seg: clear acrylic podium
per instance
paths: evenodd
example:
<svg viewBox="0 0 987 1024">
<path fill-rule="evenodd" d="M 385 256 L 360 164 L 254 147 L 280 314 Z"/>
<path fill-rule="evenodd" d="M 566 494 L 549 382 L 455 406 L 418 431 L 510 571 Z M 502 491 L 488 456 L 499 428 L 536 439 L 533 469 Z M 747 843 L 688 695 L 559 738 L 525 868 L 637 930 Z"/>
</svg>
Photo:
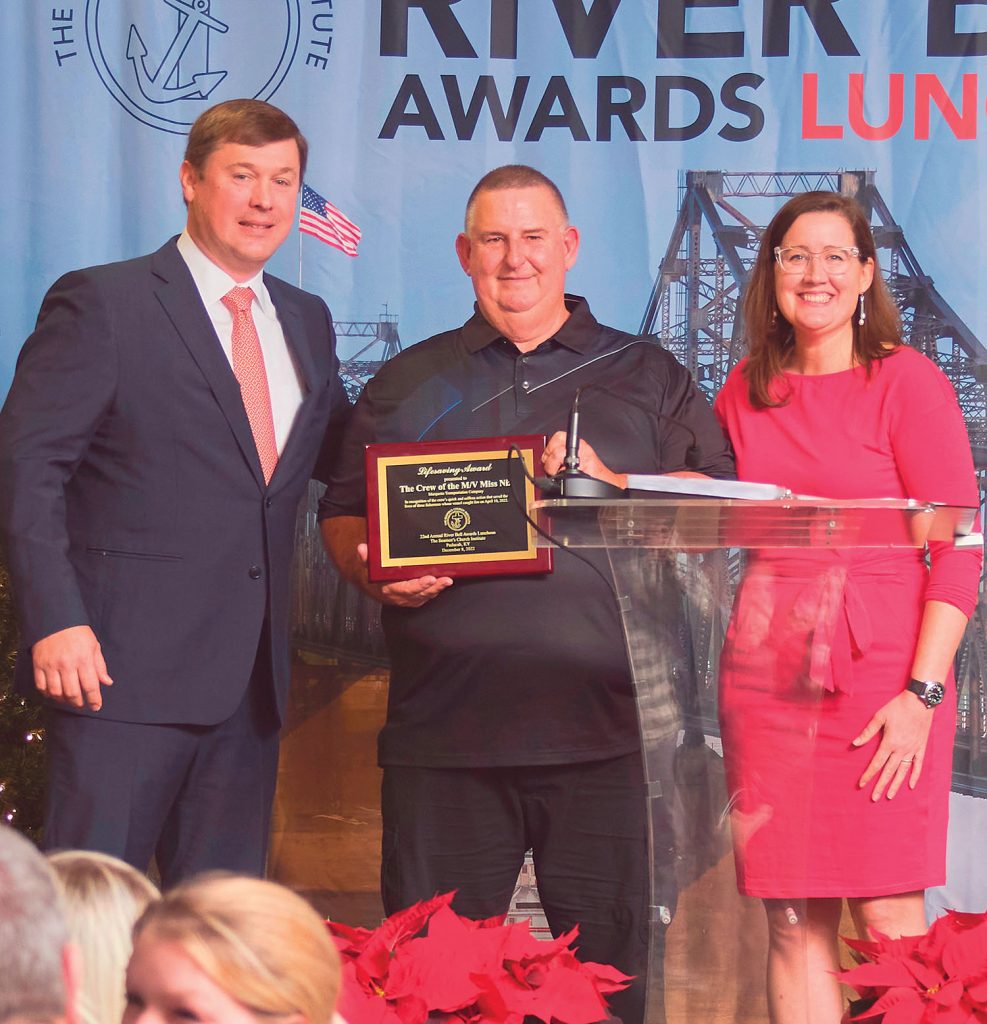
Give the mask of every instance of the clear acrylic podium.
<svg viewBox="0 0 987 1024">
<path fill-rule="evenodd" d="M 767 1021 L 764 987 L 766 927 L 760 898 L 738 896 L 734 863 L 775 826 L 806 841 L 793 843 L 787 857 L 808 859 L 819 853 L 810 818 L 815 711 L 826 687 L 818 680 L 844 618 L 857 564 L 894 573 L 896 557 L 914 566 L 927 542 L 982 544 L 973 530 L 977 510 L 898 500 L 837 501 L 792 497 L 763 501 L 647 496 L 615 499 L 557 498 L 534 502 L 531 512 L 552 542 L 586 556 L 611 571 L 633 676 L 644 760 L 651 866 L 650 932 L 645 1019 L 648 1024 L 683 1024 L 694 1021 Z M 749 561 L 758 571 L 748 579 L 746 606 L 740 610 L 750 642 L 746 692 L 729 698 L 741 721 L 757 706 L 758 666 L 773 667 L 782 655 L 802 681 L 791 697 L 792 715 L 765 728 L 762 742 L 778 752 L 777 761 L 740 786 L 730 779 L 731 739 L 721 737 L 718 691 L 722 646 L 731 621 L 733 601 Z M 795 564 L 804 575 L 796 597 L 784 610 L 792 635 L 777 643 L 778 611 L 771 603 L 774 565 L 788 573 Z M 773 806 L 773 780 L 807 779 L 805 799 Z M 797 928 L 798 909 L 787 907 L 793 927 Z"/>
</svg>

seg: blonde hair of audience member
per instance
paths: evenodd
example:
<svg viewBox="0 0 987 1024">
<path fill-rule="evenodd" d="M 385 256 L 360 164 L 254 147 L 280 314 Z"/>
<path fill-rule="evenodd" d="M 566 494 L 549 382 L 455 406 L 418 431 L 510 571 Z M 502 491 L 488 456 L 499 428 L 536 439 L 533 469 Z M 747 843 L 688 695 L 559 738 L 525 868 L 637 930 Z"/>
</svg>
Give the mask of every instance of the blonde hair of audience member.
<svg viewBox="0 0 987 1024">
<path fill-rule="evenodd" d="M 205 875 L 176 886 L 145 910 L 134 929 L 134 951 L 127 973 L 127 1005 L 122 1024 L 135 1024 L 160 995 L 167 999 L 168 978 L 154 977 L 154 963 L 177 952 L 227 997 L 233 1011 L 226 1020 L 215 1017 L 216 1024 L 227 1024 L 245 1011 L 254 1017 L 277 1017 L 312 1024 L 328 1024 L 332 1020 L 340 983 L 340 960 L 324 921 L 304 899 L 277 883 L 230 875 Z"/>
<path fill-rule="evenodd" d="M 62 893 L 70 939 L 82 950 L 82 976 L 78 1004 L 79 1017 L 82 1024 L 118 1024 L 124 1010 L 124 976 L 132 948 L 132 933 L 134 924 L 147 905 L 160 895 L 148 878 L 126 863 L 112 856 L 90 851 L 60 851 L 47 856 Z"/>
</svg>

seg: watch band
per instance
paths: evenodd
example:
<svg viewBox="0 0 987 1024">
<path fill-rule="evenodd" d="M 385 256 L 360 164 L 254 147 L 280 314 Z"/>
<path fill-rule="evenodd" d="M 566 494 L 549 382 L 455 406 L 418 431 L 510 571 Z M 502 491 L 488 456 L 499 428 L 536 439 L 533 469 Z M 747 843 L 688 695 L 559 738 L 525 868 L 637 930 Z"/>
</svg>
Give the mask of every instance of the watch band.
<svg viewBox="0 0 987 1024">
<path fill-rule="evenodd" d="M 926 707 L 931 709 L 939 705 L 945 697 L 945 690 L 943 684 L 936 680 L 920 680 L 912 678 L 906 688 L 910 692 L 915 693 Z"/>
</svg>

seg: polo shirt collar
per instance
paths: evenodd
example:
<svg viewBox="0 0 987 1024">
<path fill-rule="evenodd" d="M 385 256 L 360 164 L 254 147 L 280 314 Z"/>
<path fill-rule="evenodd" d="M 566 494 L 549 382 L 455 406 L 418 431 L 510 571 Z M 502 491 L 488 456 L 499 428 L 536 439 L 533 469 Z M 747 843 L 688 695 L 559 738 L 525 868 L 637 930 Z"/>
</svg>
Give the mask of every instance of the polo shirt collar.
<svg viewBox="0 0 987 1024">
<path fill-rule="evenodd" d="M 583 353 L 588 352 L 597 335 L 598 323 L 590 310 L 587 300 L 583 297 L 566 293 L 564 299 L 570 314 L 553 337 L 545 340 L 555 342 L 576 352 Z M 468 351 L 474 353 L 503 337 L 486 319 L 475 302 L 473 317 L 462 327 L 462 336 Z"/>
</svg>

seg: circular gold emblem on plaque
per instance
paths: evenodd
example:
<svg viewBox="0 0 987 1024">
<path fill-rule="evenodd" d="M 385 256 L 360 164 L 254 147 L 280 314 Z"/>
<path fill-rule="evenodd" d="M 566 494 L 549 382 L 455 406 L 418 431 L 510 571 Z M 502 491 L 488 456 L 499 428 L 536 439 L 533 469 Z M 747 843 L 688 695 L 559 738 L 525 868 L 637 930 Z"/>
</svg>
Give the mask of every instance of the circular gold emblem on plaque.
<svg viewBox="0 0 987 1024">
<path fill-rule="evenodd" d="M 448 510 L 444 517 L 444 523 L 446 527 L 454 532 L 459 532 L 465 529 L 469 525 L 471 520 L 468 512 L 464 509 L 456 507 Z"/>
</svg>

